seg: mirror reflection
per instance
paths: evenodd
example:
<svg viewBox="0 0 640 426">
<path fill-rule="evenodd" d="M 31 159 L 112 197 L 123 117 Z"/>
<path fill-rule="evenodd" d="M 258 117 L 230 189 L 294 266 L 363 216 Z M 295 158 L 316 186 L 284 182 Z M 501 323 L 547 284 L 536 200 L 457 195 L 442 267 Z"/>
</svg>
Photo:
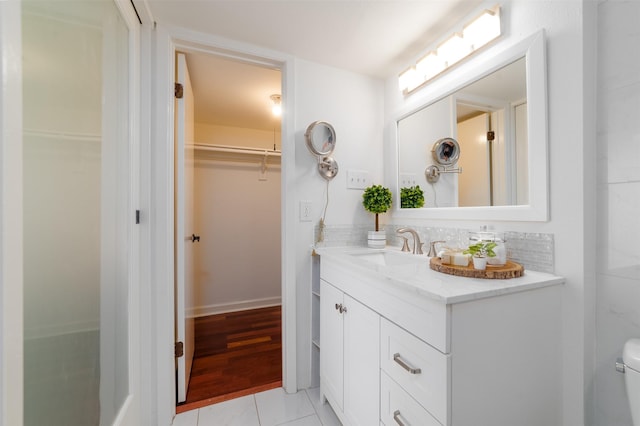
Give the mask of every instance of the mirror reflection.
<svg viewBox="0 0 640 426">
<path fill-rule="evenodd" d="M 425 207 L 453 207 L 525 205 L 529 203 L 527 104 L 526 77 L 526 59 L 523 57 L 462 88 L 398 121 L 398 164 L 400 188 L 419 185 L 425 193 Z M 459 156 L 456 162 L 439 167 L 441 175 L 437 180 L 427 180 L 429 173 L 433 174 L 433 166 L 437 164 L 431 153 L 435 142 L 445 138 L 452 138 L 459 143 Z"/>
</svg>

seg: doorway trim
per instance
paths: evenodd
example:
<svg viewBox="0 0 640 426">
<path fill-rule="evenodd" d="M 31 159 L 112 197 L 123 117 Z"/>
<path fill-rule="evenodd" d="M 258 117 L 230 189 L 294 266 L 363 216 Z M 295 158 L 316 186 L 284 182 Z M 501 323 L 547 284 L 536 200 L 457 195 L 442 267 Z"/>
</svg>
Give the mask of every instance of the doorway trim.
<svg viewBox="0 0 640 426">
<path fill-rule="evenodd" d="M 2 238 L 0 252 L 0 424 L 8 425 L 12 424 L 19 425 L 23 424 L 23 263 L 22 146 L 22 81 L 21 2 L 17 1 L 0 2 L 0 72 L 2 84 L 0 92 L 0 234 Z"/>
<path fill-rule="evenodd" d="M 156 366 L 158 414 L 159 424 L 170 423 L 175 413 L 175 386 L 173 346 L 174 342 L 174 262 L 173 253 L 174 199 L 173 164 L 174 154 L 173 139 L 174 131 L 173 126 L 174 102 L 173 98 L 174 74 L 174 58 L 177 50 L 205 53 L 234 59 L 250 64 L 278 68 L 282 75 L 282 100 L 287 109 L 282 113 L 281 130 L 282 137 L 281 220 L 282 321 L 283 345 L 282 359 L 283 367 L 283 387 L 287 393 L 297 392 L 296 351 L 295 227 L 295 207 L 293 197 L 287 195 L 295 188 L 294 69 L 294 60 L 291 56 L 207 34 L 198 33 L 180 28 L 156 26 L 155 73 L 155 109 L 152 113 L 155 121 L 152 130 L 156 144 L 151 156 L 152 172 L 151 186 L 152 210 L 156 219 L 153 226 L 152 248 L 154 260 L 151 273 L 153 282 L 158 286 L 155 301 L 156 309 L 157 362 Z"/>
</svg>

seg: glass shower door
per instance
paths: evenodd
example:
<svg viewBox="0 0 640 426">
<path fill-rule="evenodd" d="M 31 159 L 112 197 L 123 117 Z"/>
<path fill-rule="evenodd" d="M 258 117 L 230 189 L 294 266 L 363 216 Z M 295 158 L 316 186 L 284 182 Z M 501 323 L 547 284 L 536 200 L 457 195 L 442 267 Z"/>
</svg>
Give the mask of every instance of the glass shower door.
<svg viewBox="0 0 640 426">
<path fill-rule="evenodd" d="M 62 1 L 23 1 L 22 19 L 23 81 L 24 336 L 24 425 L 111 425 L 129 394 L 129 309 L 132 233 L 130 145 L 129 96 L 129 30 L 116 4 L 110 0 Z"/>
</svg>

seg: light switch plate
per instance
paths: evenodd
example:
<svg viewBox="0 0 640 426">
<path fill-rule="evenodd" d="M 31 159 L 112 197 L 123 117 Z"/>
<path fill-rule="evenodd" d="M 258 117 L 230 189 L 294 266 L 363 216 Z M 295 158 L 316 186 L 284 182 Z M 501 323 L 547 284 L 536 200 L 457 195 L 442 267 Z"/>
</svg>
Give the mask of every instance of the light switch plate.
<svg viewBox="0 0 640 426">
<path fill-rule="evenodd" d="M 346 174 L 347 176 L 347 189 L 364 189 L 369 186 L 369 182 L 370 180 L 368 171 L 348 169 Z"/>
<path fill-rule="evenodd" d="M 415 174 L 404 173 L 399 175 L 400 181 L 400 186 L 401 188 L 408 187 L 412 187 L 417 185 L 417 179 L 416 174 Z"/>
</svg>

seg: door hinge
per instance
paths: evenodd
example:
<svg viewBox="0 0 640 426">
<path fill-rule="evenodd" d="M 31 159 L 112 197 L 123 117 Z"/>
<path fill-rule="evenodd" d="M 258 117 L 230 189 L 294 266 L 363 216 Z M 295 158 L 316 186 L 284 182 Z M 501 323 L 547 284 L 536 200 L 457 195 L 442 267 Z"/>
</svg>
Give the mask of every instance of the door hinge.
<svg viewBox="0 0 640 426">
<path fill-rule="evenodd" d="M 176 358 L 182 357 L 184 354 L 184 346 L 183 342 L 176 342 L 174 348 L 174 354 Z"/>
<path fill-rule="evenodd" d="M 495 139 L 495 132 L 493 131 L 488 131 L 487 134 L 487 140 L 490 141 L 494 141 Z"/>
<path fill-rule="evenodd" d="M 179 99 L 183 98 L 183 85 L 179 83 L 175 83 L 174 86 L 174 96 Z"/>
<path fill-rule="evenodd" d="M 136 210 L 135 213 L 135 224 L 140 224 L 140 210 Z"/>
</svg>

